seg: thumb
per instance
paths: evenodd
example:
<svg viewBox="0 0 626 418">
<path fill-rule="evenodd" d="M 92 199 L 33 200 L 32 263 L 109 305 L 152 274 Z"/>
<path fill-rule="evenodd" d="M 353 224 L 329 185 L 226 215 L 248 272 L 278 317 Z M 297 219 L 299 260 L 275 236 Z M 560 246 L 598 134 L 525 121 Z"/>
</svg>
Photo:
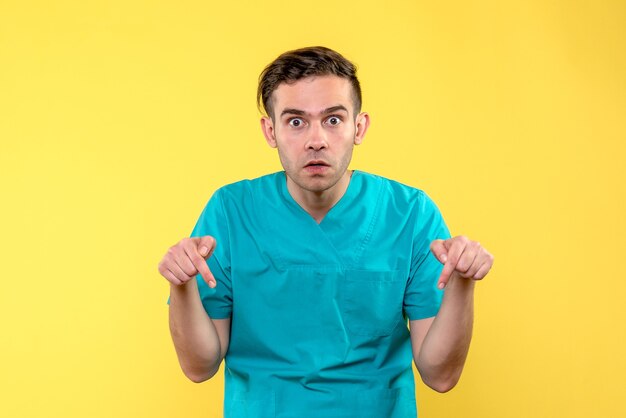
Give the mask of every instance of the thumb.
<svg viewBox="0 0 626 418">
<path fill-rule="evenodd" d="M 438 239 L 431 242 L 430 249 L 433 254 L 437 259 L 439 261 L 443 264 L 445 264 L 447 260 L 447 249 L 445 245 L 444 244 L 445 240 Z"/>
<path fill-rule="evenodd" d="M 199 239 L 197 243 L 197 247 L 199 250 L 200 255 L 206 259 L 209 258 L 215 248 L 216 244 L 216 240 L 211 236 L 204 236 Z"/>
</svg>

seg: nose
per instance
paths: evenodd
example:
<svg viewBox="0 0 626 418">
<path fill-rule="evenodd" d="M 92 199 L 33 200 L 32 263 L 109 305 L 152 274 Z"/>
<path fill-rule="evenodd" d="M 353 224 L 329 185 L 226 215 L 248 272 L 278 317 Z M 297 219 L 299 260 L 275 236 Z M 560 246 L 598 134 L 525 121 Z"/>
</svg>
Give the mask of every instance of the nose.
<svg viewBox="0 0 626 418">
<path fill-rule="evenodd" d="M 322 149 L 327 148 L 327 140 L 326 133 L 322 127 L 316 124 L 312 124 L 309 129 L 308 136 L 306 144 L 306 149 L 317 151 Z"/>
</svg>

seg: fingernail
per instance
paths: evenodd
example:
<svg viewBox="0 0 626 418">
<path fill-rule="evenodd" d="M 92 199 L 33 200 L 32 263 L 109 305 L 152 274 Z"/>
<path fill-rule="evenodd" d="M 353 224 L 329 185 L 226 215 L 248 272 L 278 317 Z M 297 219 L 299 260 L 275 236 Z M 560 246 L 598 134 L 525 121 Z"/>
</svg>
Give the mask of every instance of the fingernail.
<svg viewBox="0 0 626 418">
<path fill-rule="evenodd" d="M 205 246 L 203 246 L 202 248 L 201 246 L 200 253 L 202 256 L 206 256 L 208 253 L 208 248 Z"/>
<path fill-rule="evenodd" d="M 447 260 L 447 256 L 446 254 L 442 254 L 441 257 L 442 262 L 444 262 L 444 264 Z"/>
<path fill-rule="evenodd" d="M 438 288 L 441 290 L 444 289 L 445 285 L 443 282 L 441 282 L 438 284 Z"/>
</svg>

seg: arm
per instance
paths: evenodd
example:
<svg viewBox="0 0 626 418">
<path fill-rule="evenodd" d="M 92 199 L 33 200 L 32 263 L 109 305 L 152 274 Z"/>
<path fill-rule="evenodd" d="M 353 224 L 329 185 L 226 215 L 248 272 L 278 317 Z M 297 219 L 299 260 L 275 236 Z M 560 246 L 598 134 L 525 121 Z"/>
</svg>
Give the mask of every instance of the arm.
<svg viewBox="0 0 626 418">
<path fill-rule="evenodd" d="M 186 376 L 194 382 L 199 383 L 207 380 L 214 376 L 223 360 L 228 348 L 230 333 L 230 318 L 224 319 L 210 319 L 203 307 L 200 299 L 196 280 L 190 280 L 186 283 L 181 285 L 170 284 L 170 298 L 169 319 L 170 331 L 181 368 Z"/>
<path fill-rule="evenodd" d="M 472 334 L 474 282 L 460 277 L 452 277 L 445 291 L 441 307 L 436 317 L 410 321 L 410 332 L 414 361 L 424 383 L 438 392 L 447 392 L 455 386 L 461 375 L 469 349 Z"/>
<path fill-rule="evenodd" d="M 170 248 L 159 265 L 159 271 L 170 283 L 170 296 L 169 321 L 171 334 L 182 370 L 189 379 L 197 383 L 210 379 L 217 371 L 228 349 L 230 333 L 230 318 L 222 319 L 211 319 L 203 307 L 195 276 L 199 273 L 211 288 L 216 287 L 216 281 L 204 258 L 210 258 L 216 245 L 215 239 L 209 235 L 195 238 L 186 238 Z"/>
<path fill-rule="evenodd" d="M 411 321 L 410 326 L 412 346 L 414 361 L 422 379 L 428 386 L 439 392 L 447 392 L 456 385 L 461 375 L 469 349 L 472 333 L 474 292 L 475 280 L 481 280 L 489 271 L 493 263 L 493 256 L 486 251 L 476 242 L 470 241 L 466 237 L 461 236 L 443 240 L 435 240 L 431 245 L 431 251 L 444 266 L 439 281 L 439 287 L 446 289 L 437 317 Z"/>
</svg>

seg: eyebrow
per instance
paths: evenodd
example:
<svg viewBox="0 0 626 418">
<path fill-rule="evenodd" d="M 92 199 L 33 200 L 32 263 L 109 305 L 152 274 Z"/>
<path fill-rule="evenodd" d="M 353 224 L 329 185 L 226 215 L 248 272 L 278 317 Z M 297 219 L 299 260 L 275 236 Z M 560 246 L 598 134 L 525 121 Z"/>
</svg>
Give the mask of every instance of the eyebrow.
<svg viewBox="0 0 626 418">
<path fill-rule="evenodd" d="M 323 110 L 320 114 L 323 115 L 340 111 L 344 111 L 348 114 L 348 111 L 346 107 L 342 105 L 335 105 L 337 106 L 332 106 Z M 286 114 L 291 114 L 301 116 L 307 115 L 307 112 L 299 109 L 291 108 L 285 108 L 281 113 L 281 117 Z"/>
</svg>

